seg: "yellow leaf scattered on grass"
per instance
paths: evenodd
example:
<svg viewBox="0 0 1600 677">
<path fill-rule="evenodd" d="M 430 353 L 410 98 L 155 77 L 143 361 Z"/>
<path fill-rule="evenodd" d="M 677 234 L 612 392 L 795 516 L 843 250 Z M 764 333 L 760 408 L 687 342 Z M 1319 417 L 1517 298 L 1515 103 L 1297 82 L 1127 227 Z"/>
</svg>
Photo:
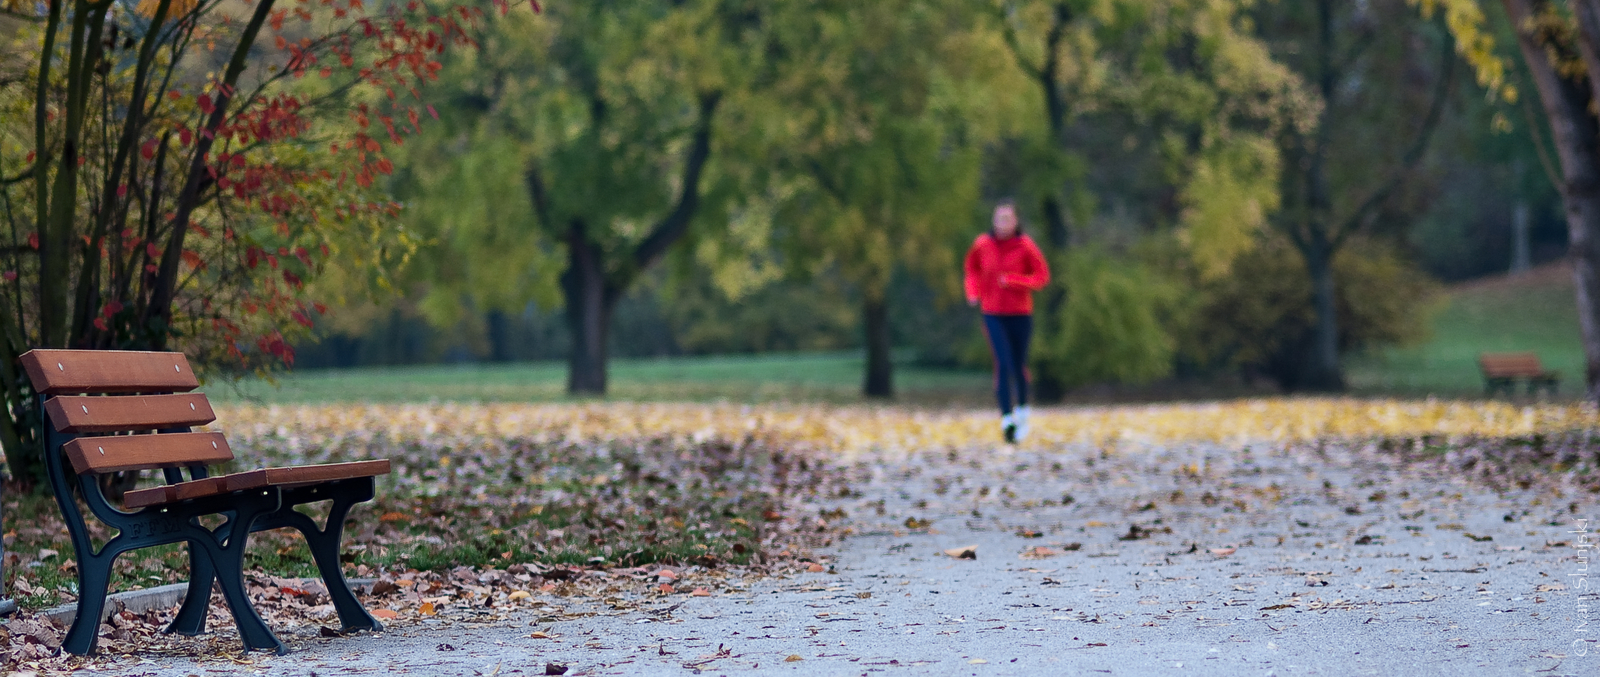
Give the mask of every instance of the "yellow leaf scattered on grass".
<svg viewBox="0 0 1600 677">
<path fill-rule="evenodd" d="M 989 412 L 822 405 L 774 405 L 750 408 L 735 404 L 605 402 L 593 404 L 468 403 L 375 405 L 244 405 L 217 407 L 218 427 L 240 446 L 254 447 L 291 429 L 303 439 L 344 439 L 356 431 L 379 431 L 396 440 L 438 436 L 508 440 L 545 438 L 556 435 L 570 439 L 602 439 L 721 436 L 730 439 L 754 438 L 773 443 L 796 443 L 849 457 L 865 454 L 903 454 L 928 449 L 965 446 L 994 437 Z M 1520 404 L 1499 402 L 1373 400 L 1350 398 L 1268 398 L 1214 403 L 1189 403 L 1136 407 L 1044 409 L 1034 412 L 1027 447 L 1043 449 L 1084 442 L 1110 450 L 1124 444 L 1164 444 L 1189 441 L 1226 443 L 1297 442 L 1335 438 L 1454 436 L 1510 437 L 1565 430 L 1588 430 L 1600 427 L 1600 412 L 1580 404 Z"/>
</svg>

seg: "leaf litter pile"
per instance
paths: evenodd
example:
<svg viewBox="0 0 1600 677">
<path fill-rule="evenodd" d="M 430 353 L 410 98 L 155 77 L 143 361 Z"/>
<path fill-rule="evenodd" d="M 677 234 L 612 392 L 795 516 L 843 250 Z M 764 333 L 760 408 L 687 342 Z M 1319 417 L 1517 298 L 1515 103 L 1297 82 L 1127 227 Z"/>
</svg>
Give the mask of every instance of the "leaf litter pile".
<svg viewBox="0 0 1600 677">
<path fill-rule="evenodd" d="M 347 575 L 362 581 L 366 603 L 388 625 L 433 618 L 482 622 L 531 608 L 551 620 L 564 618 L 569 597 L 603 601 L 614 613 L 669 613 L 677 596 L 719 596 L 772 573 L 819 568 L 810 553 L 839 535 L 843 515 L 819 508 L 852 497 L 849 481 L 867 465 L 899 466 L 949 451 L 997 448 L 994 415 L 984 412 L 865 407 L 656 404 L 521 405 L 444 405 L 241 407 L 220 411 L 219 423 L 241 458 L 236 468 L 390 458 L 395 472 L 380 480 L 377 500 L 359 507 L 347 524 Z M 1169 450 L 1189 442 L 1222 445 L 1270 444 L 1318 451 L 1326 445 L 1499 488 L 1559 485 L 1555 490 L 1595 492 L 1600 485 L 1593 435 L 1600 417 L 1585 406 L 1277 398 L 1213 404 L 1071 409 L 1039 412 L 1022 454 L 1044 457 L 1087 448 Z M 72 550 L 48 497 L 6 497 L 7 588 L 26 608 L 0 631 L 0 666 L 46 672 L 131 653 L 239 658 L 230 618 L 213 598 L 212 634 L 197 639 L 159 634 L 172 611 L 120 612 L 102 627 L 102 658 L 86 660 L 57 655 L 60 630 L 30 611 L 73 598 Z M 285 640 L 335 634 L 336 619 L 311 565 L 299 538 L 282 531 L 253 534 L 247 575 L 256 606 Z M 183 581 L 185 560 L 180 546 L 133 552 L 120 558 L 114 590 Z M 1049 542 L 1031 546 L 1021 557 L 1042 560 L 1080 549 L 1081 543 Z M 1204 504 L 1261 502 L 1220 490 L 1193 497 Z M 1135 523 L 1119 540 L 1148 539 L 1162 527 Z M 1024 525 L 1016 530 L 1027 539 L 1045 535 Z M 1202 477 L 1206 469 L 1184 465 L 1182 470 Z"/>
</svg>

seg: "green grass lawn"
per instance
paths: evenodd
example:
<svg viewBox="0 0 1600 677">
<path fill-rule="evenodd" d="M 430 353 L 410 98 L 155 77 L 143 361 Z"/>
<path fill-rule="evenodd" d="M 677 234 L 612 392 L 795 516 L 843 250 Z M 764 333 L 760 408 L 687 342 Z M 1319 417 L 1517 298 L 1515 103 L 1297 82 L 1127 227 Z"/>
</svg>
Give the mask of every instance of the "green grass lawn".
<svg viewBox="0 0 1600 677">
<path fill-rule="evenodd" d="M 1570 274 L 1564 267 L 1547 266 L 1515 278 L 1504 277 L 1455 286 L 1435 320 L 1432 337 L 1422 345 L 1381 350 L 1348 358 L 1345 366 L 1353 392 L 1357 395 L 1415 397 L 1473 397 L 1481 395 L 1483 384 L 1476 360 L 1481 352 L 1531 351 L 1563 375 L 1562 398 L 1581 395 L 1583 360 Z M 209 385 L 205 391 L 216 401 L 270 403 L 480 401 L 545 402 L 565 401 L 566 364 L 559 362 L 409 366 L 295 372 L 279 376 L 277 385 L 257 380 Z M 858 352 L 612 360 L 608 399 L 632 401 L 728 401 L 753 403 L 791 401 L 846 403 L 859 401 L 864 357 Z M 986 371 L 932 369 L 897 359 L 895 382 L 899 402 L 908 404 L 985 406 L 991 403 L 991 375 Z M 1235 396 L 1202 387 L 1179 391 L 1157 388 L 1153 394 L 1134 393 L 1121 399 L 1180 399 Z"/>
<path fill-rule="evenodd" d="M 1581 396 L 1584 362 L 1570 272 L 1565 267 L 1547 266 L 1515 278 L 1506 277 L 1466 284 L 1450 289 L 1448 304 L 1436 318 L 1432 338 L 1420 346 L 1390 349 L 1355 357 L 1347 362 L 1349 382 L 1359 394 L 1414 396 L 1436 395 L 1446 397 L 1481 396 L 1484 386 L 1476 360 L 1481 352 L 1535 352 L 1546 367 L 1562 373 L 1562 398 Z"/>
<path fill-rule="evenodd" d="M 280 375 L 277 386 L 257 380 L 207 385 L 207 395 L 217 402 L 306 403 L 352 401 L 384 402 L 449 401 L 561 401 L 569 399 L 565 393 L 566 366 L 563 362 L 377 367 L 346 370 L 315 370 Z M 648 401 L 702 401 L 725 400 L 741 402 L 802 401 L 846 402 L 859 401 L 864 358 L 857 352 L 615 360 L 611 361 L 609 399 Z M 988 372 L 933 369 L 900 363 L 894 375 L 899 401 L 933 405 L 988 401 L 991 379 Z"/>
</svg>

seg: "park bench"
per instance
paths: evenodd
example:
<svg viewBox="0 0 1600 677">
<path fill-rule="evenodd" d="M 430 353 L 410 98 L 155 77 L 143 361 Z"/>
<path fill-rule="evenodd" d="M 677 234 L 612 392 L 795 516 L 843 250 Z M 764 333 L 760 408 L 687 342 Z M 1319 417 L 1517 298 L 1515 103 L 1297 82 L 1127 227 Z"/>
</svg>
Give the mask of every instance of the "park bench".
<svg viewBox="0 0 1600 677">
<path fill-rule="evenodd" d="M 1493 397 L 1496 392 L 1503 390 L 1508 397 L 1514 394 L 1515 381 L 1522 378 L 1528 382 L 1528 395 L 1535 395 L 1540 387 L 1546 388 L 1552 397 L 1556 392 L 1559 381 L 1559 373 L 1544 369 L 1536 355 L 1532 353 L 1484 353 L 1479 356 L 1479 362 L 1485 381 L 1486 396 Z"/>
<path fill-rule="evenodd" d="M 165 544 L 188 543 L 190 565 L 189 584 L 183 604 L 166 631 L 189 635 L 202 634 L 214 579 L 219 584 L 246 648 L 287 651 L 250 604 L 243 582 L 243 557 L 250 532 L 288 527 L 302 531 L 344 630 L 382 629 L 358 602 L 340 571 L 339 549 L 345 517 L 353 505 L 374 498 L 376 476 L 390 472 L 388 460 L 263 469 L 211 477 L 206 466 L 234 460 L 225 436 L 217 432 L 192 432 L 190 428 L 216 419 L 205 395 L 192 392 L 199 384 L 183 354 L 164 352 L 33 350 L 20 357 L 37 395 L 46 470 L 76 552 L 79 599 L 76 616 L 62 647 L 79 656 L 94 652 L 114 559 L 126 551 Z M 126 492 L 120 509 L 104 494 L 99 478 L 106 473 L 161 469 L 165 485 Z M 98 519 L 119 532 L 96 549 L 78 500 Z M 327 520 L 322 527 L 295 506 L 331 500 Z M 226 521 L 207 528 L 199 518 L 215 515 Z"/>
</svg>

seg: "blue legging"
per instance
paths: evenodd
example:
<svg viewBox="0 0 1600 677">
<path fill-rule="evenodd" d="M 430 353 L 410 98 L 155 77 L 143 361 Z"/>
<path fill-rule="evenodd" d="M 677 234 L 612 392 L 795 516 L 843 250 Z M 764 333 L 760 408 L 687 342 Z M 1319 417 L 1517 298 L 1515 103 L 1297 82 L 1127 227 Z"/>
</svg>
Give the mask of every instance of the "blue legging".
<svg viewBox="0 0 1600 677">
<path fill-rule="evenodd" d="M 1026 406 L 1028 402 L 1028 389 L 1029 381 L 1026 370 L 1032 327 L 1032 315 L 994 315 L 984 314 L 983 319 L 995 363 L 995 381 L 997 398 L 1002 414 L 1010 414 L 1013 410 L 1013 390 L 1017 406 Z"/>
</svg>

